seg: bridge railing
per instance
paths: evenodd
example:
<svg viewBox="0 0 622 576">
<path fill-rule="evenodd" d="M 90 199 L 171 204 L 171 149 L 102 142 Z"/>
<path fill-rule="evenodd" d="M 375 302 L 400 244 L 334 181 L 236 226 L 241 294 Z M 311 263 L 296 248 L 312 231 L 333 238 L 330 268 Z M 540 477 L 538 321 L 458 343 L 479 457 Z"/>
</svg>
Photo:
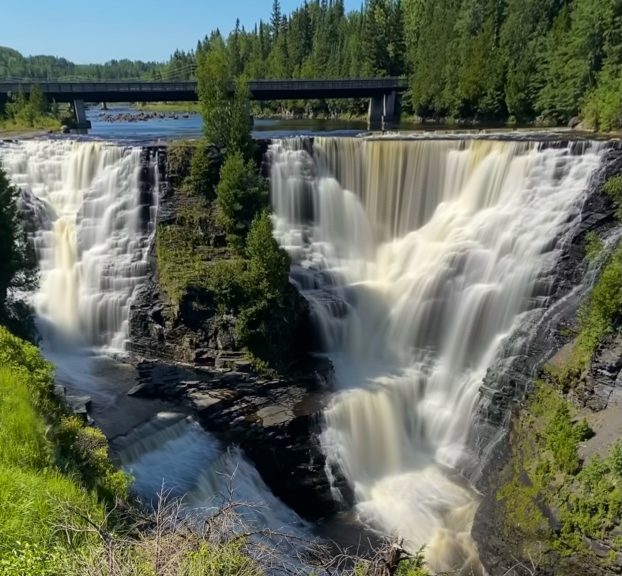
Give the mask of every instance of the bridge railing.
<svg viewBox="0 0 622 576">
<path fill-rule="evenodd" d="M 22 91 L 29 92 L 32 86 L 38 86 L 45 93 L 102 92 L 183 92 L 196 91 L 197 85 L 196 81 L 108 81 L 86 82 L 18 82 L 12 81 L 8 82 L 0 81 L 0 91 L 5 93 Z M 282 80 L 254 80 L 249 82 L 249 88 L 253 91 L 270 91 L 333 90 L 365 89 L 378 90 L 400 90 L 406 88 L 406 80 L 399 78 L 390 77 L 374 79 L 346 79 L 324 80 L 320 79 Z"/>
<path fill-rule="evenodd" d="M 113 93 L 126 92 L 187 92 L 196 90 L 196 82 L 192 81 L 174 82 L 147 82 L 135 81 L 131 82 L 121 81 L 103 81 L 99 82 L 0 82 L 0 92 L 10 93 L 17 93 L 20 89 L 26 92 L 30 91 L 33 86 L 37 86 L 45 93 L 62 93 L 66 94 L 90 92 L 109 92 Z"/>
</svg>

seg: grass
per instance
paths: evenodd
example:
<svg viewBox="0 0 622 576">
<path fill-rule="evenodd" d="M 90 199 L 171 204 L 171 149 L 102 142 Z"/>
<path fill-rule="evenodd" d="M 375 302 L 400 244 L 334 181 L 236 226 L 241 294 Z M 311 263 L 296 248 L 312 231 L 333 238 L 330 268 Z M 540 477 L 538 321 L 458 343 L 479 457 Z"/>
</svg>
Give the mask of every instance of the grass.
<svg viewBox="0 0 622 576">
<path fill-rule="evenodd" d="M 65 521 L 67 505 L 86 511 L 94 517 L 104 517 L 104 507 L 98 503 L 95 493 L 84 490 L 76 476 L 64 474 L 57 462 L 59 447 L 51 440 L 53 423 L 59 413 L 59 405 L 48 395 L 52 393 L 51 369 L 33 346 L 19 340 L 0 328 L 0 463 L 0 574 L 46 574 L 53 551 L 63 548 L 68 542 L 55 527 Z M 51 408 L 52 420 L 44 420 L 39 410 L 44 406 Z M 32 564 L 32 571 L 21 572 L 17 570 L 24 562 Z M 85 543 L 85 538 L 78 538 L 69 544 Z"/>
<path fill-rule="evenodd" d="M 67 412 L 61 400 L 55 396 L 52 367 L 42 358 L 36 347 L 15 337 L 0 326 L 0 576 L 222 576 L 226 574 L 245 576 L 261 576 L 264 572 L 246 551 L 246 541 L 223 522 L 218 539 L 214 541 L 212 527 L 203 534 L 195 534 L 176 517 L 176 504 L 171 505 L 171 515 L 152 515 L 134 508 L 127 498 L 127 477 L 112 467 L 108 458 L 108 444 L 103 434 Z"/>
</svg>

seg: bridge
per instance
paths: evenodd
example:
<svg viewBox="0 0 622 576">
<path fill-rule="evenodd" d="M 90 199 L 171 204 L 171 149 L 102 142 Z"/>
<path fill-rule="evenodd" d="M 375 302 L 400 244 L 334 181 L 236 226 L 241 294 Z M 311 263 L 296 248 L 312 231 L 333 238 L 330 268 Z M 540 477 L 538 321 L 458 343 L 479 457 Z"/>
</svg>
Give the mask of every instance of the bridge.
<svg viewBox="0 0 622 576">
<path fill-rule="evenodd" d="M 153 81 L 55 82 L 51 81 L 33 82 L 0 82 L 0 102 L 6 102 L 11 95 L 21 91 L 28 95 L 33 86 L 38 86 L 49 100 L 61 103 L 72 103 L 78 125 L 84 126 L 88 123 L 83 102 L 123 102 L 198 101 L 197 81 Z M 259 101 L 360 98 L 370 98 L 368 118 L 370 129 L 376 129 L 399 121 L 399 96 L 407 87 L 406 82 L 399 78 L 375 78 L 370 79 L 312 80 L 257 80 L 249 82 L 249 88 L 251 99 Z"/>
</svg>

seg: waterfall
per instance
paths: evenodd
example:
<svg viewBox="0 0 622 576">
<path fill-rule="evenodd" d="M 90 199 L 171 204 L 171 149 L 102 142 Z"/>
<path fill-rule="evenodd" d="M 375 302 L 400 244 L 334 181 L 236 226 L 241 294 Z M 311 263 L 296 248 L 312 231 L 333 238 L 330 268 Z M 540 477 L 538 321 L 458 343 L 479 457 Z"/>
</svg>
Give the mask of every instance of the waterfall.
<svg viewBox="0 0 622 576">
<path fill-rule="evenodd" d="M 67 140 L 32 140 L 0 145 L 0 162 L 12 181 L 21 191 L 22 208 L 36 216 L 34 242 L 41 273 L 39 286 L 33 300 L 40 327 L 45 339 L 46 326 L 54 330 L 54 340 L 62 339 L 82 345 L 104 347 L 110 350 L 123 350 L 128 334 L 129 305 L 135 288 L 148 272 L 147 256 L 157 200 L 157 187 L 143 195 L 139 185 L 141 166 L 141 149 L 98 143 Z"/>
<path fill-rule="evenodd" d="M 301 539 L 312 539 L 308 525 L 274 495 L 239 448 L 227 448 L 171 403 L 130 397 L 125 394 L 137 382 L 134 368 L 109 357 L 109 352 L 122 352 L 129 335 L 129 308 L 135 291 L 145 279 L 149 269 L 148 253 L 156 219 L 158 185 L 156 164 L 146 164 L 141 148 L 61 139 L 0 143 L 0 163 L 20 193 L 20 206 L 33 237 L 40 270 L 40 283 L 32 298 L 45 356 L 56 365 L 56 381 L 71 395 L 88 396 L 92 401 L 92 416 L 110 439 L 111 451 L 117 464 L 132 476 L 134 494 L 150 503 L 162 491 L 183 501 L 185 511 L 204 520 L 231 497 L 235 502 L 242 527 L 287 532 Z M 297 553 L 275 538 L 271 549 L 284 557 Z"/>
<path fill-rule="evenodd" d="M 523 322 L 539 313 L 548 301 L 548 282 L 538 281 L 555 267 L 564 235 L 578 216 L 590 177 L 601 161 L 603 146 L 592 142 L 547 146 L 533 142 L 478 140 L 411 140 L 318 138 L 275 141 L 272 145 L 272 197 L 276 237 L 293 258 L 292 277 L 311 304 L 320 348 L 333 359 L 340 390 L 326 410 L 322 444 L 330 464 L 339 468 L 353 487 L 359 519 L 388 534 L 399 534 L 415 550 L 424 545 L 430 566 L 437 571 L 479 569 L 470 531 L 478 499 L 464 475 L 477 466 L 477 456 L 470 447 L 480 384 L 506 338 Z"/>
</svg>

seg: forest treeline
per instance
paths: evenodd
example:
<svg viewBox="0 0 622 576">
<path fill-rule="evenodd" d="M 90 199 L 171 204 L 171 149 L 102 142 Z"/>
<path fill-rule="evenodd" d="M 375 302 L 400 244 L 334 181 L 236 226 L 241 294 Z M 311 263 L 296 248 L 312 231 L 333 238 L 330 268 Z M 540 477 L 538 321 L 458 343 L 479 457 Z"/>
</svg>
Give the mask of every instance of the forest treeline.
<svg viewBox="0 0 622 576">
<path fill-rule="evenodd" d="M 405 111 L 426 118 L 494 120 L 519 123 L 564 124 L 578 115 L 590 126 L 604 130 L 620 128 L 622 113 L 622 0 L 365 0 L 360 10 L 346 12 L 343 0 L 310 0 L 286 15 L 275 0 L 269 18 L 248 31 L 238 24 L 225 38 L 217 29 L 209 34 L 190 52 L 176 51 L 164 65 L 120 61 L 92 67 L 76 67 L 71 73 L 101 78 L 138 76 L 146 78 L 192 78 L 196 73 L 197 54 L 225 43 L 230 67 L 236 76 L 252 78 L 336 78 L 386 76 L 407 76 L 410 88 L 404 99 Z M 28 66 L 42 78 L 54 64 L 46 57 L 36 57 Z M 0 51 L 0 74 L 16 73 Z"/>
</svg>

